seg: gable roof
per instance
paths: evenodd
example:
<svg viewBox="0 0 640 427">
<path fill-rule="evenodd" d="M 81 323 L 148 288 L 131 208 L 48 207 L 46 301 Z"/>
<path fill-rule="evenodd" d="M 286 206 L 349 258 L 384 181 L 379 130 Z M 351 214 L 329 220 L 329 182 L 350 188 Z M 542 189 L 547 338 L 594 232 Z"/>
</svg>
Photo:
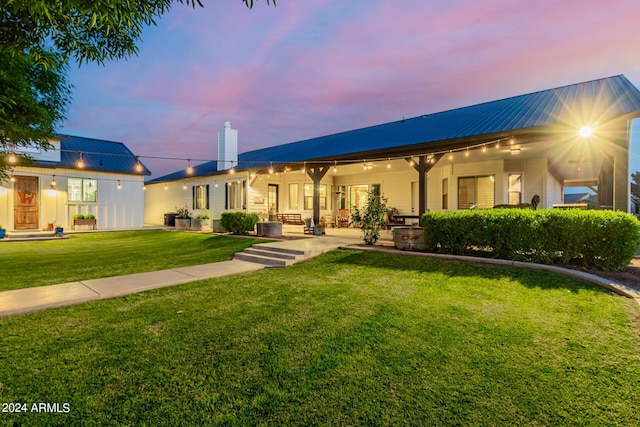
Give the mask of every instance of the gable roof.
<svg viewBox="0 0 640 427">
<path fill-rule="evenodd" d="M 127 148 L 125 144 L 118 142 L 66 135 L 57 135 L 60 139 L 60 162 L 37 160 L 33 162 L 35 166 L 45 167 L 66 168 L 77 169 L 76 164 L 80 158 L 80 153 L 82 153 L 82 159 L 85 165 L 84 170 L 141 175 L 150 175 L 151 171 L 142 163 L 142 171 L 136 171 L 136 166 L 139 161 L 137 157 Z"/>
<path fill-rule="evenodd" d="M 435 145 L 485 135 L 497 134 L 561 123 L 577 108 L 584 114 L 590 109 L 610 118 L 640 113 L 640 91 L 622 75 L 618 75 L 479 104 L 363 128 L 256 150 L 240 154 L 238 168 L 243 169 L 287 162 L 297 162 L 332 159 L 361 159 L 365 153 L 371 155 L 388 150 Z M 197 172 L 191 175 L 179 171 L 150 181 L 157 182 L 197 176 Z M 201 165 L 202 174 L 213 174 L 217 172 L 216 161 Z"/>
</svg>

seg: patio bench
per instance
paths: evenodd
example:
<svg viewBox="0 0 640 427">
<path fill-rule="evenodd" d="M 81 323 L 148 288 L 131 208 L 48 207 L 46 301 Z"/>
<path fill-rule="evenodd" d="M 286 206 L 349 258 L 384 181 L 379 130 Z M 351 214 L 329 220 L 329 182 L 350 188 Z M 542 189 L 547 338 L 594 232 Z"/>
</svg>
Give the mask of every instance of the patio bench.
<svg viewBox="0 0 640 427">
<path fill-rule="evenodd" d="M 276 216 L 277 221 L 286 224 L 300 225 L 304 225 L 304 221 L 302 219 L 301 214 L 297 213 L 298 214 L 287 214 L 277 213 Z"/>
</svg>

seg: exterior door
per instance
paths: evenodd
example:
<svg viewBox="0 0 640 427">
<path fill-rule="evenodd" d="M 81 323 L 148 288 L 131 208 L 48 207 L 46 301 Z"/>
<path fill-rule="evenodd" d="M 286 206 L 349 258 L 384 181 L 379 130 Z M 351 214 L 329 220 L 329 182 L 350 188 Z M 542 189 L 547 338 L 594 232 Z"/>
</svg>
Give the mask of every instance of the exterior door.
<svg viewBox="0 0 640 427">
<path fill-rule="evenodd" d="M 276 212 L 279 212 L 279 204 L 278 189 L 278 185 L 276 184 L 268 184 L 268 209 L 270 210 L 274 207 Z"/>
<path fill-rule="evenodd" d="M 38 220 L 39 216 L 38 209 L 39 204 L 38 200 L 39 188 L 39 181 L 38 177 L 20 176 L 16 176 L 14 191 L 14 229 L 18 230 L 25 229 L 38 229 L 39 225 Z"/>
</svg>

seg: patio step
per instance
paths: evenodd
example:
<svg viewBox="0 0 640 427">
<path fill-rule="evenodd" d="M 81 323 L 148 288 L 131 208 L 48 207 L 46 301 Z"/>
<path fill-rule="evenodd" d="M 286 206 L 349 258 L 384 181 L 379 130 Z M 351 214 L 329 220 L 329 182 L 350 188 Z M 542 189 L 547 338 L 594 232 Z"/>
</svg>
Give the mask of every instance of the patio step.
<svg viewBox="0 0 640 427">
<path fill-rule="evenodd" d="M 305 255 L 304 251 L 282 248 L 258 245 L 255 245 L 247 249 L 234 255 L 234 259 L 249 262 L 265 265 L 268 267 L 285 267 L 293 264 Z"/>
</svg>

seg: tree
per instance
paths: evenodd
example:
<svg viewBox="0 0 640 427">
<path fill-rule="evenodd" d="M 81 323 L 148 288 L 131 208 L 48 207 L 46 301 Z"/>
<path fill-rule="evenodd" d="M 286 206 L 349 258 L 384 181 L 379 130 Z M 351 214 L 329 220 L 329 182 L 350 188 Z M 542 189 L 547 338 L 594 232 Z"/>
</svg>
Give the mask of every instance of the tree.
<svg viewBox="0 0 640 427">
<path fill-rule="evenodd" d="M 91 62 L 103 63 L 109 60 L 125 58 L 137 53 L 137 44 L 145 26 L 156 24 L 156 19 L 168 11 L 174 2 L 184 4 L 203 7 L 201 0 L 141 0 L 133 1 L 111 0 L 67 0 L 63 1 L 41 0 L 4 0 L 0 10 L 0 122 L 0 181 L 7 178 L 7 172 L 14 163 L 8 161 L 8 153 L 13 157 L 15 150 L 30 145 L 46 150 L 50 148 L 48 141 L 54 134 L 55 126 L 64 120 L 71 92 L 66 76 L 68 59 L 75 59 L 79 64 Z M 255 0 L 242 0 L 245 5 L 251 9 Z M 23 165 L 29 161 L 29 156 L 22 154 L 20 160 Z M 276 4 L 275 0 L 266 0 L 267 4 Z"/>
<path fill-rule="evenodd" d="M 156 24 L 156 19 L 168 11 L 174 2 L 184 4 L 203 7 L 201 0 L 141 0 L 133 1 L 111 0 L 68 0 L 62 1 L 40 0 L 5 0 L 5 4 L 0 11 L 0 49 L 15 53 L 27 52 L 33 55 L 37 63 L 53 65 L 47 62 L 50 58 L 46 53 L 52 49 L 61 55 L 64 60 L 75 58 L 80 64 L 90 62 L 102 63 L 107 60 L 125 58 L 137 52 L 137 44 L 145 27 Z M 255 0 L 242 0 L 248 8 L 252 8 Z"/>
<path fill-rule="evenodd" d="M 387 203 L 387 199 L 374 191 L 369 194 L 368 198 L 367 205 L 360 209 L 355 206 L 352 208 L 350 224 L 361 228 L 363 235 L 363 239 L 366 245 L 374 245 L 379 238 L 381 229 L 386 225 L 387 217 L 389 210 Z"/>
<path fill-rule="evenodd" d="M 0 152 L 8 154 L 0 156 L 0 181 L 6 179 L 10 168 L 16 164 L 27 164 L 30 160 L 29 156 L 20 152 L 20 149 L 34 145 L 42 149 L 50 148 L 48 142 L 54 131 L 55 126 L 63 120 L 70 100 L 71 85 L 67 81 L 66 74 L 67 68 L 58 54 L 42 51 L 47 62 L 54 66 L 44 67 L 36 64 L 34 58 L 27 54 L 11 54 L 0 50 L 0 84 Z"/>
</svg>

